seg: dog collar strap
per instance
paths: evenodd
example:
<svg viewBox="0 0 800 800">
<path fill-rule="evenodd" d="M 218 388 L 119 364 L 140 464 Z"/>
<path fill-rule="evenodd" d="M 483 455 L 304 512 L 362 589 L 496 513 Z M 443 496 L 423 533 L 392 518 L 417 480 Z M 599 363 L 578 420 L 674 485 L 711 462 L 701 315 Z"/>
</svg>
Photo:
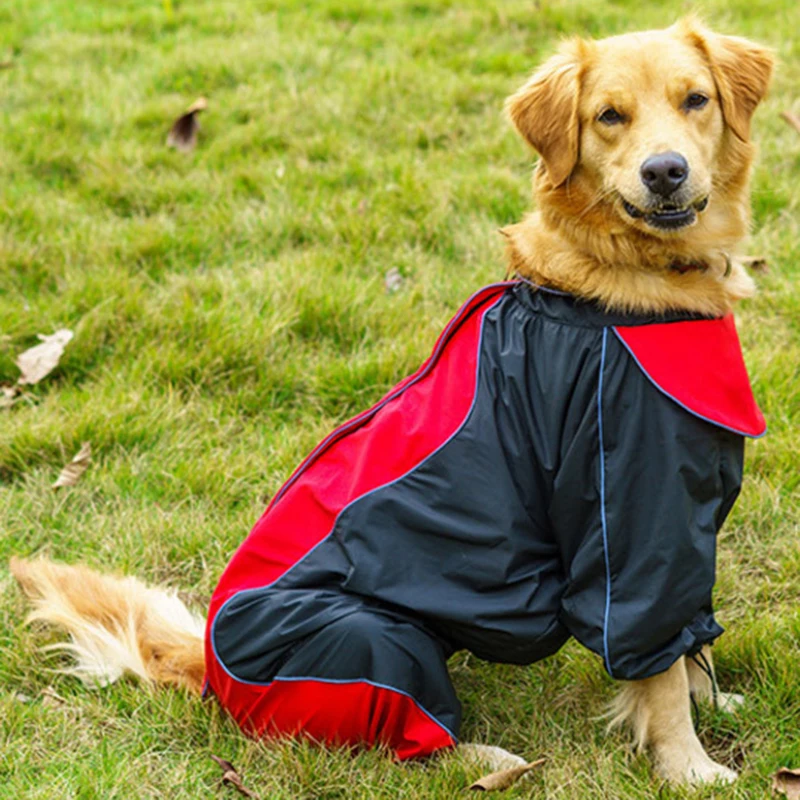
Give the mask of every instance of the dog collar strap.
<svg viewBox="0 0 800 800">
<path fill-rule="evenodd" d="M 747 437 L 758 438 L 766 432 L 766 422 L 753 396 L 736 329 L 733 314 L 720 318 L 634 326 L 615 326 L 613 330 L 643 372 L 658 389 L 692 414 L 718 426 Z"/>
<path fill-rule="evenodd" d="M 679 261 L 674 261 L 669 265 L 669 269 L 682 275 L 691 272 L 707 272 L 710 266 L 704 262 L 694 261 L 683 262 Z M 722 277 L 727 278 L 730 274 L 732 270 L 732 262 L 730 256 L 726 253 L 720 253 L 725 262 L 725 270 Z"/>
<path fill-rule="evenodd" d="M 694 271 L 704 272 L 708 269 L 707 265 L 700 262 L 672 262 L 669 267 L 669 269 L 682 275 Z"/>
</svg>

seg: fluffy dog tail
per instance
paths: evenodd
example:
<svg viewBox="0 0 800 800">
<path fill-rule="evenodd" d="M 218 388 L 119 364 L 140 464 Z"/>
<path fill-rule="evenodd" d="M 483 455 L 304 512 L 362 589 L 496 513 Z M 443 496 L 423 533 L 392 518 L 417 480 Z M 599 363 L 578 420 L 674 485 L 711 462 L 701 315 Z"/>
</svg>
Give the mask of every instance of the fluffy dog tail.
<svg viewBox="0 0 800 800">
<path fill-rule="evenodd" d="M 28 621 L 43 621 L 66 628 L 72 641 L 54 645 L 49 649 L 65 650 L 74 656 L 76 664 L 64 672 L 75 675 L 88 684 L 106 685 L 128 672 L 152 683 L 178 685 L 200 693 L 204 677 L 204 620 L 188 610 L 175 593 L 151 587 L 132 577 L 118 578 L 100 574 L 85 567 L 56 564 L 45 559 L 27 560 L 12 558 L 10 570 L 34 606 Z"/>
</svg>

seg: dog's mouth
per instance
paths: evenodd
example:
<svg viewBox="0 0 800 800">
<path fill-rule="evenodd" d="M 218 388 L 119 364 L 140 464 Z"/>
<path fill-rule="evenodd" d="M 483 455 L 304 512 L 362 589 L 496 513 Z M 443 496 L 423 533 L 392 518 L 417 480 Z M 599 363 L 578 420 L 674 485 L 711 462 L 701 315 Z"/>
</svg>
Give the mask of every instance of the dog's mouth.
<svg viewBox="0 0 800 800">
<path fill-rule="evenodd" d="M 708 205 L 708 195 L 691 204 L 683 206 L 667 202 L 660 204 L 657 209 L 643 210 L 622 198 L 623 208 L 632 219 L 641 219 L 650 226 L 663 230 L 676 230 L 692 224 L 696 218 Z"/>
</svg>

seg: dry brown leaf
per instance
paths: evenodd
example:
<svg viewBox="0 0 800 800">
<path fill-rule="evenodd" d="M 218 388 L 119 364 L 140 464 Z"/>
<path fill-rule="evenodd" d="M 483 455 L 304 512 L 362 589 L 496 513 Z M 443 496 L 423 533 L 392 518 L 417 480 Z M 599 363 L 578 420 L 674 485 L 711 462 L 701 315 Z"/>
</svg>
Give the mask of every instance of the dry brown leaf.
<svg viewBox="0 0 800 800">
<path fill-rule="evenodd" d="M 199 128 L 198 113 L 207 109 L 207 99 L 202 97 L 197 100 L 179 117 L 174 121 L 167 138 L 167 145 L 183 152 L 188 152 L 195 148 Z"/>
<path fill-rule="evenodd" d="M 73 331 L 66 329 L 61 329 L 49 336 L 38 334 L 41 343 L 29 349 L 18 356 L 16 363 L 22 374 L 18 380 L 19 385 L 32 385 L 37 383 L 47 375 L 57 366 L 67 344 L 73 337 Z"/>
<path fill-rule="evenodd" d="M 772 791 L 784 794 L 788 800 L 800 800 L 800 769 L 790 769 L 782 766 L 773 776 Z"/>
<path fill-rule="evenodd" d="M 741 264 L 752 271 L 760 273 L 767 273 L 769 270 L 768 262 L 765 256 L 740 256 L 739 260 Z"/>
<path fill-rule="evenodd" d="M 56 481 L 52 484 L 52 488 L 70 487 L 74 486 L 89 466 L 91 458 L 91 446 L 90 442 L 84 442 L 80 450 L 74 457 L 71 462 L 64 467 Z"/>
<path fill-rule="evenodd" d="M 800 133 L 800 117 L 792 112 L 786 111 L 781 113 L 781 117 L 789 124 L 794 127 L 797 132 Z"/>
<path fill-rule="evenodd" d="M 546 759 L 542 758 L 536 761 L 520 766 L 492 773 L 478 780 L 470 786 L 470 790 L 481 791 L 497 791 L 506 789 L 513 785 L 519 778 L 545 763 Z"/>
<path fill-rule="evenodd" d="M 222 782 L 229 783 L 235 787 L 240 794 L 250 798 L 255 798 L 258 796 L 246 787 L 245 787 L 240 776 L 233 765 L 228 761 L 211 753 L 211 758 L 218 764 L 223 771 Z"/>
</svg>

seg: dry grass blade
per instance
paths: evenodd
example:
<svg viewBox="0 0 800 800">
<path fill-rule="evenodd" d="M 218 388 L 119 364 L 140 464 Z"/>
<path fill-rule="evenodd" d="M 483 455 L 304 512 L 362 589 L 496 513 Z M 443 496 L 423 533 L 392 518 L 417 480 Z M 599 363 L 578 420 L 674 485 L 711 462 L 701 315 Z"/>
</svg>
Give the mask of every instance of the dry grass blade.
<svg viewBox="0 0 800 800">
<path fill-rule="evenodd" d="M 800 769 L 790 769 L 782 766 L 773 776 L 772 791 L 778 793 L 783 794 L 790 800 L 800 800 Z"/>
<path fill-rule="evenodd" d="M 56 481 L 52 484 L 52 488 L 70 487 L 74 486 L 89 466 L 91 458 L 91 446 L 90 442 L 85 442 L 78 453 L 74 457 L 71 462 L 64 467 Z"/>
<path fill-rule="evenodd" d="M 57 693 L 51 685 L 41 691 L 41 701 L 43 706 L 54 708 L 64 708 L 67 704 L 67 700 Z"/>
<path fill-rule="evenodd" d="M 18 356 L 16 363 L 22 374 L 18 380 L 21 385 L 32 385 L 38 383 L 57 366 L 67 344 L 73 337 L 73 331 L 66 329 L 61 329 L 48 336 L 39 334 L 40 344 L 25 351 Z"/>
<path fill-rule="evenodd" d="M 545 763 L 546 759 L 542 758 L 536 761 L 517 767 L 512 768 L 489 774 L 478 780 L 470 786 L 470 790 L 481 791 L 497 791 L 506 789 L 511 786 L 524 775 Z"/>
<path fill-rule="evenodd" d="M 211 758 L 218 764 L 223 771 L 222 782 L 229 783 L 235 787 L 240 794 L 249 798 L 256 798 L 257 795 L 244 786 L 241 777 L 238 773 L 235 768 L 230 762 L 211 753 Z"/>
<path fill-rule="evenodd" d="M 789 124 L 794 127 L 797 132 L 800 133 L 800 118 L 792 112 L 786 111 L 781 113 L 781 117 Z"/>
<path fill-rule="evenodd" d="M 207 109 L 207 99 L 202 97 L 197 100 L 179 117 L 174 121 L 167 138 L 167 145 L 183 152 L 188 152 L 195 148 L 199 128 L 198 113 Z"/>
</svg>

